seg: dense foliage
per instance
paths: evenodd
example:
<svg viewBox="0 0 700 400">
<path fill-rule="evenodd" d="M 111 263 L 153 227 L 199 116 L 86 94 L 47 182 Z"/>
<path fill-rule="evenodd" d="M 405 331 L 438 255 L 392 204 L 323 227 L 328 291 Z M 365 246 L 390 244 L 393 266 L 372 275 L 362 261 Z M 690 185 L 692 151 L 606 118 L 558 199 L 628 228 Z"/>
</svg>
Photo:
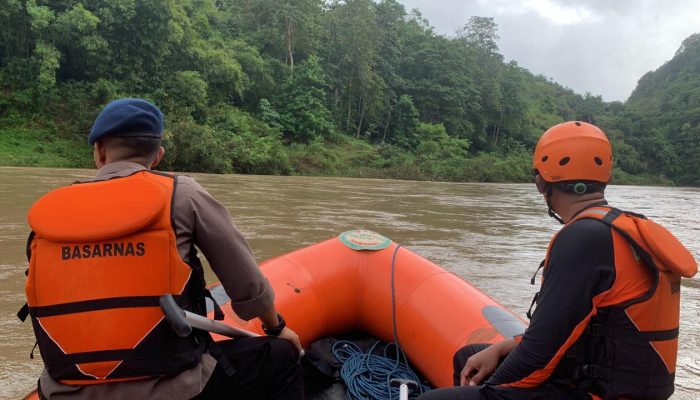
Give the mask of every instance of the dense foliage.
<svg viewBox="0 0 700 400">
<path fill-rule="evenodd" d="M 0 0 L 0 165 L 90 166 L 90 149 L 84 144 L 87 130 L 100 108 L 111 99 L 126 96 L 149 98 L 166 113 L 166 168 L 189 171 L 362 176 L 465 181 L 522 181 L 530 179 L 529 154 L 542 131 L 557 122 L 574 119 L 598 123 L 611 134 L 617 155 L 617 181 L 651 181 L 699 184 L 700 145 L 696 139 L 700 133 L 700 62 L 697 39 L 689 38 L 672 62 L 643 78 L 629 105 L 603 102 L 600 97 L 577 94 L 542 76 L 535 76 L 513 62 L 505 63 L 497 47 L 497 27 L 491 18 L 471 17 L 454 37 L 439 36 L 417 10 L 409 12 L 395 0 L 160 0 Z"/>
<path fill-rule="evenodd" d="M 629 115 L 625 116 L 628 129 L 634 129 L 635 133 L 630 144 L 636 148 L 643 163 L 640 168 L 649 168 L 660 174 L 672 177 L 679 184 L 699 186 L 700 182 L 700 32 L 685 39 L 673 59 L 654 72 L 649 72 L 640 79 L 638 86 L 632 94 L 627 103 Z"/>
</svg>

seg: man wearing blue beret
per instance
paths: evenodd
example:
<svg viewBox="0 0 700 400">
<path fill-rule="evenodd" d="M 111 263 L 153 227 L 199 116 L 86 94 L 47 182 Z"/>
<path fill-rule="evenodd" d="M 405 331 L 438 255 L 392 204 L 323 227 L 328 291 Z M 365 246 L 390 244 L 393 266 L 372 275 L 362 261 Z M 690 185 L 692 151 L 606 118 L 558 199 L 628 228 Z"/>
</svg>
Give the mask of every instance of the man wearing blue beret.
<svg viewBox="0 0 700 400">
<path fill-rule="evenodd" d="M 105 398 L 144 399 L 303 399 L 303 387 L 299 360 L 300 340 L 276 311 L 273 290 L 260 271 L 245 239 L 235 226 L 228 211 L 192 178 L 153 171 L 165 154 L 162 144 L 163 114 L 156 106 L 142 99 L 126 98 L 110 102 L 96 118 L 88 138 L 98 170 L 94 179 L 53 191 L 39 200 L 28 213 L 33 232 L 30 238 L 30 270 L 27 281 L 29 313 L 45 367 L 39 382 L 40 396 L 51 399 L 98 399 Z M 212 297 L 205 286 L 203 269 L 196 252 L 203 252 L 229 298 L 236 315 L 245 320 L 260 318 L 267 336 L 214 343 L 208 333 L 195 330 L 188 338 L 177 337 L 164 319 L 156 298 L 170 292 L 182 308 L 206 316 L 205 297 Z M 223 317 L 223 311 L 213 302 L 216 315 Z"/>
</svg>

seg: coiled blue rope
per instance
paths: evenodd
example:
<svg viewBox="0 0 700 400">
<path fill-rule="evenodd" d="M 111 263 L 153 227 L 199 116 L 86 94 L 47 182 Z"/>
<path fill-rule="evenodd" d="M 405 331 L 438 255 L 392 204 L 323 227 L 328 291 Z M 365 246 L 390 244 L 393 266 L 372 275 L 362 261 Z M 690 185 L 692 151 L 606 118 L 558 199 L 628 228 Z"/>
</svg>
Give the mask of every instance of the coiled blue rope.
<svg viewBox="0 0 700 400">
<path fill-rule="evenodd" d="M 367 352 L 363 352 L 357 345 L 348 341 L 339 341 L 335 343 L 332 349 L 334 356 L 342 363 L 341 376 L 346 385 L 346 399 L 357 400 L 391 400 L 399 398 L 399 388 L 390 386 L 391 379 L 407 379 L 415 381 L 419 386 L 419 392 L 423 393 L 431 388 L 420 383 L 418 376 L 411 370 L 404 352 L 400 347 L 396 322 L 394 274 L 396 255 L 401 245 L 397 245 L 392 257 L 391 276 L 392 313 L 394 336 L 394 342 L 386 346 L 382 355 L 373 353 L 380 342 L 376 341 Z M 390 353 L 395 353 L 392 360 Z"/>
<path fill-rule="evenodd" d="M 341 370 L 341 376 L 346 386 L 346 399 L 359 400 L 393 400 L 399 398 L 399 388 L 390 386 L 391 379 L 409 379 L 419 383 L 419 393 L 429 390 L 425 385 L 421 385 L 418 377 L 409 367 L 403 352 L 395 343 L 389 344 L 384 350 L 384 355 L 374 354 L 376 348 L 381 342 L 377 341 L 367 352 L 362 351 L 357 345 L 348 341 L 337 341 L 333 347 L 333 353 L 337 359 L 343 363 Z M 394 360 L 390 355 L 392 348 L 396 348 Z"/>
</svg>

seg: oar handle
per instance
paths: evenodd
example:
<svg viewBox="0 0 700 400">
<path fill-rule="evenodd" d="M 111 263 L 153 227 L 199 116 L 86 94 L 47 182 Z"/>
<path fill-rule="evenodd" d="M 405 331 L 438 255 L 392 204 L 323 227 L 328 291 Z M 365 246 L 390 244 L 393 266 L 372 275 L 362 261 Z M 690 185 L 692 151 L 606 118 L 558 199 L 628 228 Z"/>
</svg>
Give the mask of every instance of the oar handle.
<svg viewBox="0 0 700 400">
<path fill-rule="evenodd" d="M 166 320 L 177 335 L 181 337 L 186 337 L 190 335 L 192 331 L 192 327 L 185 316 L 185 312 L 177 304 L 171 294 L 164 294 L 159 299 L 159 305 L 164 314 Z"/>
<path fill-rule="evenodd" d="M 191 327 L 233 338 L 254 337 L 259 337 L 259 334 L 238 328 L 225 324 L 219 321 L 213 320 L 197 314 L 186 311 L 184 311 L 184 316 L 186 320 L 191 326 Z"/>
<path fill-rule="evenodd" d="M 177 335 L 181 337 L 185 337 L 189 336 L 194 328 L 214 333 L 233 338 L 258 337 L 262 335 L 239 328 L 234 327 L 218 321 L 190 312 L 182 310 L 175 301 L 171 294 L 165 294 L 160 297 L 159 302 L 161 309 L 163 312 L 166 320 Z M 300 352 L 300 357 L 305 355 L 303 348 Z"/>
<path fill-rule="evenodd" d="M 189 336 L 194 328 L 223 335 L 231 338 L 254 337 L 261 335 L 251 332 L 222 323 L 197 314 L 182 310 L 175 301 L 171 294 L 164 294 L 159 298 L 159 303 L 167 321 L 176 334 L 181 337 L 185 337 Z"/>
</svg>

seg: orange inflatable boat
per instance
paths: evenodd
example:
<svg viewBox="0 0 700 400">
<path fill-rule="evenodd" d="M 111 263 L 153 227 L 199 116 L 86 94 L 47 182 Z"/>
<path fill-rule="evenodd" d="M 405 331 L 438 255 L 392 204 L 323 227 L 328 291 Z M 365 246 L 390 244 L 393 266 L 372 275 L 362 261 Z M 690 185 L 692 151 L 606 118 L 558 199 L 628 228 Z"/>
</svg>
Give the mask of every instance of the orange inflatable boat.
<svg viewBox="0 0 700 400">
<path fill-rule="evenodd" d="M 526 326 L 522 320 L 489 297 L 462 279 L 420 256 L 380 235 L 370 231 L 356 230 L 343 233 L 338 237 L 269 260 L 261 264 L 261 269 L 271 283 L 276 294 L 276 305 L 290 327 L 297 332 L 304 346 L 318 339 L 351 331 L 363 331 L 386 342 L 394 341 L 394 314 L 400 344 L 411 362 L 434 387 L 452 386 L 452 358 L 455 351 L 466 344 L 479 343 L 493 343 L 522 333 Z M 247 322 L 237 317 L 229 306 L 223 306 L 230 301 L 220 284 L 209 289 L 226 314 L 225 323 L 262 334 L 259 321 Z"/>
</svg>

